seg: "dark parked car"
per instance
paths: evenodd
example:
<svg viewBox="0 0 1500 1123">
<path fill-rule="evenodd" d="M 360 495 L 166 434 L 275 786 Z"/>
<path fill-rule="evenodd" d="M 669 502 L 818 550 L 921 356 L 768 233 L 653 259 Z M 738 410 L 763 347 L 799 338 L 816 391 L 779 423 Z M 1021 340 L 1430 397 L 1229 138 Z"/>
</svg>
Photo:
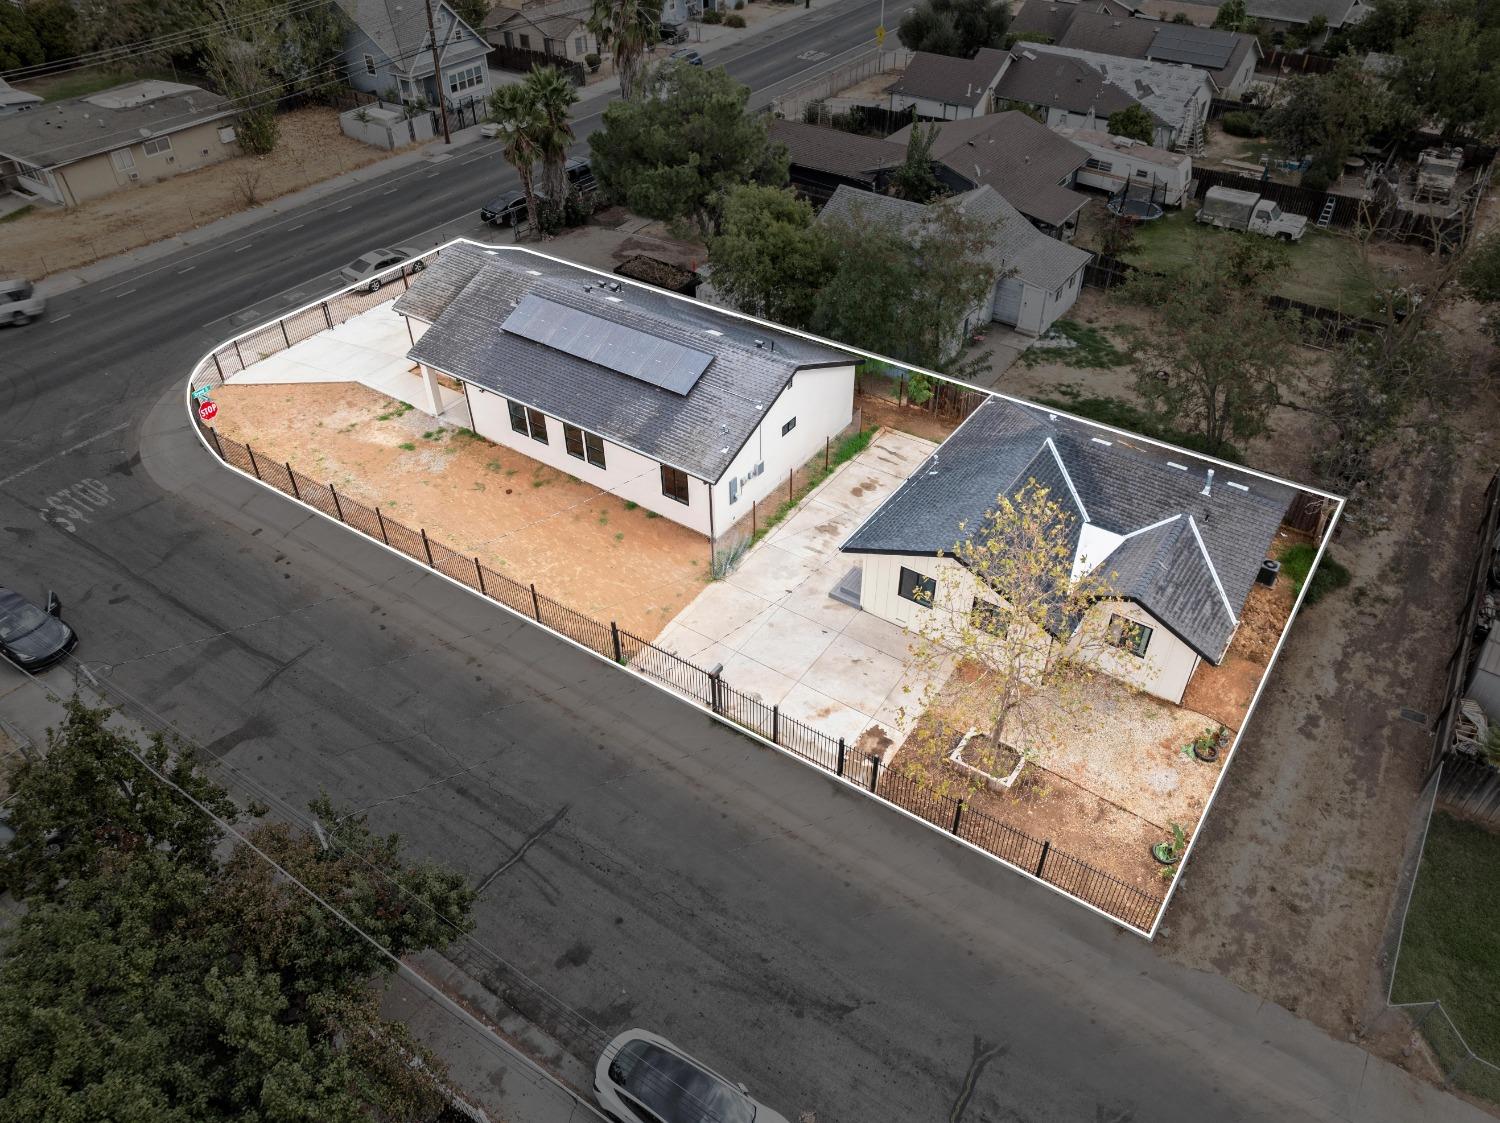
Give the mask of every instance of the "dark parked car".
<svg viewBox="0 0 1500 1123">
<path fill-rule="evenodd" d="M 660 26 L 660 41 L 670 45 L 681 43 L 687 41 L 688 31 L 684 26 L 664 21 Z"/>
<path fill-rule="evenodd" d="M 693 48 L 680 48 L 669 55 L 669 59 L 684 62 L 690 65 L 697 66 L 703 66 L 703 58 L 699 51 Z"/>
<path fill-rule="evenodd" d="M 574 157 L 567 160 L 565 166 L 565 173 L 570 186 L 584 192 L 593 191 L 597 185 L 589 158 L 584 157 Z"/>
<path fill-rule="evenodd" d="M 40 607 L 10 589 L 0 587 L 0 654 L 24 670 L 37 671 L 60 661 L 76 647 L 77 635 L 60 619 L 61 605 L 55 594 L 49 593 L 46 608 Z"/>
<path fill-rule="evenodd" d="M 527 213 L 525 193 L 518 191 L 512 191 L 497 197 L 484 205 L 479 212 L 482 221 L 499 226 L 513 226 L 526 219 Z M 539 206 L 546 201 L 547 195 L 537 191 L 536 196 Z"/>
</svg>

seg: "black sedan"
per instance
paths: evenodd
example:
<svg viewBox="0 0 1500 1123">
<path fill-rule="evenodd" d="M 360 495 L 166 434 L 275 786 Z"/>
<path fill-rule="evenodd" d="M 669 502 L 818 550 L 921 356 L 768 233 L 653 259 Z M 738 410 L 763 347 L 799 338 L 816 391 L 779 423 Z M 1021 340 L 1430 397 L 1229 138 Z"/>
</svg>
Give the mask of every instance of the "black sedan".
<svg viewBox="0 0 1500 1123">
<path fill-rule="evenodd" d="M 480 219 L 487 223 L 500 226 L 513 226 L 527 218 L 526 196 L 521 191 L 514 191 L 491 200 L 480 209 Z M 547 196 L 540 192 L 535 192 L 539 206 L 546 201 Z"/>
<path fill-rule="evenodd" d="M 61 605 L 54 594 L 49 594 L 46 608 L 41 608 L 12 590 L 0 586 L 0 654 L 24 670 L 35 671 L 49 666 L 66 657 L 77 646 L 77 635 L 60 619 Z"/>
</svg>

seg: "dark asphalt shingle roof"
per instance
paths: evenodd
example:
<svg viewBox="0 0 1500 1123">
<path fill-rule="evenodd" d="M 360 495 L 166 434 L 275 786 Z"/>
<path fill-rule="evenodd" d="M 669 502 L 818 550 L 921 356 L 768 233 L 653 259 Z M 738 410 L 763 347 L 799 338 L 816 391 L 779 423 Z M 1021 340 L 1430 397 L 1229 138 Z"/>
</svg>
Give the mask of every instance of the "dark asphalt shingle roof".
<svg viewBox="0 0 1500 1123">
<path fill-rule="evenodd" d="M 1138 103 L 1124 90 L 1108 82 L 1099 72 L 1078 59 L 1054 54 L 1044 55 L 1031 49 L 1032 45 L 1021 43 L 1016 46 L 1012 63 L 996 88 L 996 96 L 1003 99 L 1046 108 L 1054 107 L 1084 114 L 1092 109 L 1098 116 L 1103 117 Z"/>
<path fill-rule="evenodd" d="M 812 170 L 873 183 L 876 172 L 898 166 L 904 161 L 906 153 L 904 137 L 901 143 L 783 119 L 775 119 L 769 125 L 769 140 L 786 146 L 791 164 Z"/>
<path fill-rule="evenodd" d="M 1005 64 L 1006 52 L 995 48 L 981 48 L 972 60 L 921 51 L 914 52 L 903 74 L 889 89 L 890 93 L 972 108 L 978 105 Z"/>
<path fill-rule="evenodd" d="M 716 482 L 798 369 L 855 362 L 854 357 L 833 347 L 755 324 L 651 287 L 620 280 L 618 293 L 601 287 L 614 280 L 538 254 L 461 242 L 442 251 L 394 305 L 396 311 L 432 322 L 408 354 L 412 359 L 583 428 L 702 479 Z M 500 329 L 516 304 L 527 294 L 714 356 L 688 393 L 681 395 Z"/>
<path fill-rule="evenodd" d="M 1188 452 L 1177 452 L 1014 401 L 994 397 L 983 404 L 843 545 L 844 551 L 920 555 L 951 553 L 961 537 L 960 523 L 976 528 L 999 494 L 1015 494 L 1032 478 L 1051 488 L 1054 501 L 1062 502 L 1052 458 L 1040 456 L 1050 439 L 1092 526 L 1126 537 L 1100 565 L 1123 597 L 1137 601 L 1202 656 L 1216 663 L 1223 658 L 1249 591 L 1295 490 L 1288 485 L 1218 467 L 1208 496 L 1202 496 L 1209 466 Z"/>
<path fill-rule="evenodd" d="M 1222 88 L 1231 79 L 1256 43 L 1254 36 L 1200 27 L 1103 13 L 1076 3 L 1046 3 L 1030 0 L 1012 22 L 1012 32 L 1036 31 L 1049 36 L 1052 43 L 1061 47 L 1142 60 L 1150 59 L 1191 64 L 1207 71 Z"/>
</svg>

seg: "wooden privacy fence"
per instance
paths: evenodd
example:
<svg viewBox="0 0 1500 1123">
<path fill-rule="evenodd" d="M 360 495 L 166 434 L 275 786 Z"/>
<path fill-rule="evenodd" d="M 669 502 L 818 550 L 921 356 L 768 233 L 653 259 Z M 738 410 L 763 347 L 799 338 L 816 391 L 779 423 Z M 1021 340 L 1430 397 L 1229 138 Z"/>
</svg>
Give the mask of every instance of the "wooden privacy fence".
<svg viewBox="0 0 1500 1123">
<path fill-rule="evenodd" d="M 1485 760 L 1469 755 L 1453 754 L 1443 761 L 1437 796 L 1439 802 L 1445 809 L 1469 819 L 1493 825 L 1500 825 L 1500 769 Z"/>
<path fill-rule="evenodd" d="M 211 428 L 201 427 L 205 440 L 222 460 L 297 500 L 559 634 L 682 695 L 701 706 L 761 736 L 798 757 L 1056 887 L 1145 934 L 1150 931 L 1163 900 L 1130 885 L 949 796 L 938 794 L 905 776 L 882 769 L 879 755 L 866 754 L 842 738 L 835 738 L 734 687 L 723 678 L 721 665 L 706 669 L 611 622 L 600 622 L 544 595 L 533 583 L 524 583 L 434 539 L 422 528 L 413 528 L 301 472 Z"/>
<path fill-rule="evenodd" d="M 1304 216 L 1316 223 L 1328 202 L 1333 201 L 1333 210 L 1328 221 L 1329 225 L 1343 228 L 1354 226 L 1359 222 L 1364 202 L 1355 198 L 1272 181 L 1260 178 L 1210 169 L 1194 168 L 1195 186 L 1194 198 L 1201 200 L 1212 186 L 1255 192 L 1276 202 L 1283 211 Z"/>
</svg>

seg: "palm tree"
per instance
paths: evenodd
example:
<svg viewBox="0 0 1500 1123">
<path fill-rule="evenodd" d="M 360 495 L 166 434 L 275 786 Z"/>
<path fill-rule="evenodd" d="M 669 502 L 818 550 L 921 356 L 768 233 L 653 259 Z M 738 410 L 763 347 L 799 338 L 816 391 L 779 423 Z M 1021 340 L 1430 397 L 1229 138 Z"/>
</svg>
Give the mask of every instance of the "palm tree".
<svg viewBox="0 0 1500 1123">
<path fill-rule="evenodd" d="M 575 136 L 569 118 L 569 109 L 579 98 L 571 81 L 556 67 L 533 67 L 522 87 L 541 115 L 543 126 L 536 137 L 544 170 L 544 181 L 547 193 L 555 206 L 561 206 L 566 196 L 565 166 L 568 148 Z"/>
<path fill-rule="evenodd" d="M 620 79 L 621 96 L 627 99 L 635 92 L 638 74 L 644 52 L 659 39 L 660 6 L 652 7 L 650 0 L 593 0 L 587 27 L 597 36 L 601 46 L 612 49 L 615 67 Z"/>
<path fill-rule="evenodd" d="M 505 158 L 516 168 L 526 200 L 529 225 L 534 232 L 540 230 L 533 172 L 534 166 L 541 154 L 541 138 L 547 125 L 540 109 L 525 85 L 506 85 L 492 94 L 489 104 L 491 120 L 498 125 Z"/>
</svg>

